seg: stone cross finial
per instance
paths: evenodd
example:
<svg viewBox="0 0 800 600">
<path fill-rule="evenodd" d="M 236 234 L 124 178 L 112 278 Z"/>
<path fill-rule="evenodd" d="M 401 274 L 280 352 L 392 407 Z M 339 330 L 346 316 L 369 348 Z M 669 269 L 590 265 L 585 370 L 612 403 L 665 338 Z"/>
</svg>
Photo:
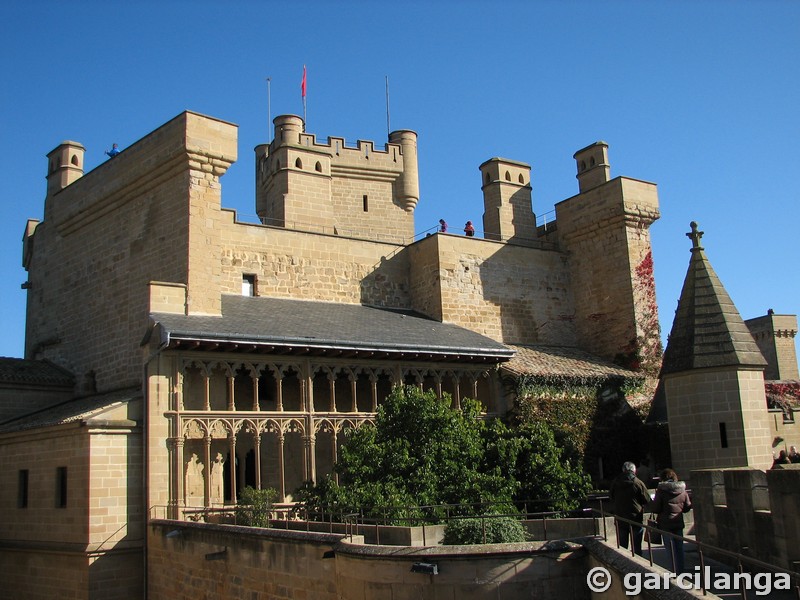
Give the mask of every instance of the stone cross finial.
<svg viewBox="0 0 800 600">
<path fill-rule="evenodd" d="M 700 245 L 700 241 L 704 233 L 704 232 L 698 230 L 698 226 L 697 222 L 693 221 L 690 223 L 691 231 L 685 235 L 692 240 L 693 248 L 691 249 L 703 249 Z"/>
</svg>

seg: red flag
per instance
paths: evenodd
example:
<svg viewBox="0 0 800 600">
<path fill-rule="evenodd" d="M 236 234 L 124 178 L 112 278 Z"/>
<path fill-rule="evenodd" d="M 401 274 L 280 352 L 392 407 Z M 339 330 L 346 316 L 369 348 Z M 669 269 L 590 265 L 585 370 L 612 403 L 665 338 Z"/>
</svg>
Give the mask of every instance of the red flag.
<svg viewBox="0 0 800 600">
<path fill-rule="evenodd" d="M 304 64 L 303 70 L 303 74 L 301 84 L 301 94 L 302 98 L 306 98 L 306 67 Z"/>
</svg>

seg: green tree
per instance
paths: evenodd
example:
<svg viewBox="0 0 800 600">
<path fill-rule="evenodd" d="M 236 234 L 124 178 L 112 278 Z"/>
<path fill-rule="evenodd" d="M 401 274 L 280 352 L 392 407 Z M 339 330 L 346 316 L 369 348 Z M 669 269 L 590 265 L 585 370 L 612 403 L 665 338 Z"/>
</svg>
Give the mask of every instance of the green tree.
<svg viewBox="0 0 800 600">
<path fill-rule="evenodd" d="M 416 523 L 419 519 L 438 520 L 445 515 L 442 510 L 421 507 L 444 504 L 458 506 L 449 513 L 465 515 L 487 512 L 509 513 L 514 511 L 514 502 L 539 497 L 554 497 L 557 503 L 541 507 L 561 510 L 575 507 L 588 489 L 588 479 L 562 455 L 549 428 L 543 424 L 512 431 L 499 421 L 480 419 L 480 403 L 466 398 L 459 409 L 451 408 L 451 398 L 446 394 L 441 400 L 431 391 L 424 393 L 414 386 L 395 389 L 379 408 L 374 426 L 363 426 L 348 433 L 335 468 L 339 476 L 338 484 L 330 477 L 314 486 L 308 485 L 300 491 L 300 497 L 310 512 L 345 513 L 363 509 L 369 516 L 390 518 L 395 522 Z M 485 507 L 472 507 L 479 503 Z"/>
</svg>

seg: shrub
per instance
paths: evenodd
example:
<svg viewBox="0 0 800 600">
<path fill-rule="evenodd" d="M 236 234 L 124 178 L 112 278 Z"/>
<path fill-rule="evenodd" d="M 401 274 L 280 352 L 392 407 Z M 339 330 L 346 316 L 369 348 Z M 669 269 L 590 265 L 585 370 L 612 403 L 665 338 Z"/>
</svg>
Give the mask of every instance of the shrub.
<svg viewBox="0 0 800 600">
<path fill-rule="evenodd" d="M 266 528 L 270 528 L 270 517 L 272 506 L 278 495 L 276 490 L 272 488 L 267 488 L 258 490 L 248 486 L 240 494 L 238 506 L 238 521 L 241 525 Z"/>
<path fill-rule="evenodd" d="M 494 543 L 505 543 L 524 542 L 527 538 L 526 533 L 520 521 L 512 517 L 494 517 L 490 516 L 484 519 L 471 518 L 452 520 L 447 524 L 442 544 L 449 545 Z M 485 543 L 484 540 L 484 529 L 485 531 Z"/>
</svg>

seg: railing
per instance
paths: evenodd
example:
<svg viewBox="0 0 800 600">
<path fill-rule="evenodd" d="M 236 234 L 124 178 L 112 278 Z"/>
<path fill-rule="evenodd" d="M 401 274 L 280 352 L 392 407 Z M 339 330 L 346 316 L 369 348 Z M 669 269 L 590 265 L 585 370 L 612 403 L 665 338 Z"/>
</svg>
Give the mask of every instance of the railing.
<svg viewBox="0 0 800 600">
<path fill-rule="evenodd" d="M 619 523 L 628 523 L 631 537 L 628 541 L 631 556 L 635 555 L 633 540 L 634 528 L 640 528 L 643 536 L 643 543 L 647 542 L 647 556 L 642 556 L 649 561 L 650 566 L 654 565 L 652 539 L 655 533 L 664 540 L 664 547 L 669 549 L 671 564 L 675 565 L 676 556 L 673 545 L 665 543 L 670 537 L 679 540 L 683 544 L 689 544 L 697 549 L 700 565 L 700 573 L 705 574 L 706 561 L 707 555 L 723 562 L 729 561 L 735 564 L 739 574 L 751 571 L 787 574 L 793 583 L 793 588 L 796 598 L 800 600 L 800 573 L 789 570 L 781 569 L 760 560 L 738 553 L 727 550 L 690 538 L 660 529 L 644 523 L 619 517 L 605 511 L 603 502 L 606 498 L 598 497 L 600 509 L 590 509 L 600 516 L 603 523 L 603 540 L 608 542 L 608 532 L 606 528 L 606 517 L 614 518 L 616 533 L 615 537 L 617 550 L 621 548 L 619 529 Z M 699 578 L 703 595 L 707 595 L 709 591 L 706 587 L 705 576 Z M 742 600 L 747 600 L 746 589 L 743 585 L 740 590 Z"/>
</svg>

